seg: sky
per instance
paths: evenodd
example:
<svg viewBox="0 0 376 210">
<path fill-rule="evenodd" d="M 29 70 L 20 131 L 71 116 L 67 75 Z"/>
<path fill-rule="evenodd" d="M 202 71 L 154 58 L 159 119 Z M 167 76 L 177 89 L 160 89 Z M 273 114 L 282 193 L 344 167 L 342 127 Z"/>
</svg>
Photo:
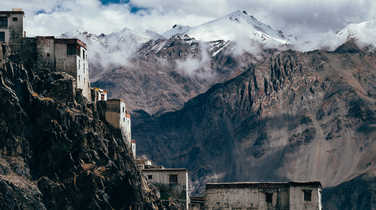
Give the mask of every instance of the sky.
<svg viewBox="0 0 376 210">
<path fill-rule="evenodd" d="M 247 1 L 243 0 L 47 0 L 0 0 L 0 7 L 3 11 L 13 8 L 23 8 L 25 12 L 25 29 L 29 35 L 59 35 L 65 32 L 80 30 L 98 34 L 103 33 L 109 33 L 119 31 L 125 27 L 137 31 L 151 30 L 162 34 L 176 24 L 195 26 L 225 15 L 237 10 L 244 10 L 261 21 L 283 31 L 288 34 L 299 35 L 338 31 L 348 24 L 362 22 L 376 17 L 376 0 L 267 0 L 252 0 Z"/>
</svg>

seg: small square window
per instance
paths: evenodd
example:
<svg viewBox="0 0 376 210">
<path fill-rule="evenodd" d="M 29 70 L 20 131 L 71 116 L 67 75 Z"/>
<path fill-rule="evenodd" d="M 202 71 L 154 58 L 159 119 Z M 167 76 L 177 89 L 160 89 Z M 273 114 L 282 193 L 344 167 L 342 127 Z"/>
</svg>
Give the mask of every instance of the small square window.
<svg viewBox="0 0 376 210">
<path fill-rule="evenodd" d="M 272 203 L 273 199 L 273 193 L 265 193 L 266 204 L 267 203 Z"/>
<path fill-rule="evenodd" d="M 174 175 L 169 175 L 169 181 L 170 185 L 174 185 L 178 184 L 178 179 L 177 175 L 173 174 Z"/>
<path fill-rule="evenodd" d="M 67 55 L 76 55 L 77 51 L 76 50 L 76 46 L 73 44 L 68 44 L 67 47 Z"/>
<path fill-rule="evenodd" d="M 311 201 L 312 199 L 312 190 L 303 190 L 304 194 L 304 201 Z"/>
<path fill-rule="evenodd" d="M 0 17 L 0 28 L 7 28 L 8 26 L 8 17 Z"/>
<path fill-rule="evenodd" d="M 12 18 L 13 22 L 17 22 L 18 20 L 18 18 L 16 17 L 14 17 Z"/>
<path fill-rule="evenodd" d="M 152 180 L 152 175 L 149 175 L 147 176 L 148 180 Z"/>
<path fill-rule="evenodd" d="M 0 42 L 5 42 L 5 32 L 0 32 Z"/>
</svg>

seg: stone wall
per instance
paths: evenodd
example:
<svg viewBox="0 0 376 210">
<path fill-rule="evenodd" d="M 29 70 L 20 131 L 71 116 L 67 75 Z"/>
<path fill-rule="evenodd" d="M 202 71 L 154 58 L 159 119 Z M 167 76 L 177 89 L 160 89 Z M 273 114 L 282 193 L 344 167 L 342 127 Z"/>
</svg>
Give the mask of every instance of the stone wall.
<svg viewBox="0 0 376 210">
<path fill-rule="evenodd" d="M 273 210 L 317 210 L 321 209 L 321 202 L 319 194 L 320 188 L 310 184 L 306 185 L 302 184 L 297 185 L 289 183 L 223 183 L 221 184 L 208 184 L 207 187 L 205 197 L 205 208 L 210 210 L 215 209 L 231 209 Z M 304 191 L 311 191 L 310 197 L 306 200 L 304 197 Z"/>
<path fill-rule="evenodd" d="M 162 194 L 161 197 L 163 199 L 171 199 L 176 200 L 183 203 L 188 209 L 189 203 L 189 187 L 188 171 L 185 169 L 165 169 L 146 169 L 142 170 L 143 174 L 149 180 L 147 181 L 157 185 L 160 189 L 161 193 L 164 192 L 173 198 L 168 198 Z M 177 176 L 177 184 L 171 183 L 170 178 L 171 175 Z"/>
</svg>

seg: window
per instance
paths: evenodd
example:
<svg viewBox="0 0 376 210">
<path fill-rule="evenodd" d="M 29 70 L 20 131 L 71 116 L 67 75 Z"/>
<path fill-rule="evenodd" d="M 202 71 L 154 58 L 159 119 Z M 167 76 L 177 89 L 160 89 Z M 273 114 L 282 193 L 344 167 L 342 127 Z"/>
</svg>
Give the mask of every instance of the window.
<svg viewBox="0 0 376 210">
<path fill-rule="evenodd" d="M 0 32 L 0 42 L 5 42 L 5 32 Z"/>
<path fill-rule="evenodd" d="M 152 175 L 149 175 L 147 176 L 148 180 L 152 180 Z"/>
<path fill-rule="evenodd" d="M 304 194 L 304 201 L 311 201 L 312 199 L 312 190 L 303 190 Z"/>
<path fill-rule="evenodd" d="M 68 44 L 67 47 L 67 55 L 76 55 L 76 49 L 75 45 L 71 44 Z"/>
<path fill-rule="evenodd" d="M 125 111 L 125 107 L 123 107 L 122 110 L 123 114 Z"/>
<path fill-rule="evenodd" d="M 272 203 L 273 199 L 273 193 L 265 193 L 266 204 L 267 203 Z"/>
<path fill-rule="evenodd" d="M 17 22 L 18 20 L 18 18 L 16 17 L 14 17 L 12 18 L 13 22 Z"/>
<path fill-rule="evenodd" d="M 8 17 L 0 17 L 0 28 L 7 28 L 8 26 Z"/>
<path fill-rule="evenodd" d="M 177 175 L 169 175 L 169 181 L 170 185 L 174 185 L 178 184 L 178 179 Z"/>
<path fill-rule="evenodd" d="M 84 50 L 83 52 L 83 56 L 82 57 L 85 61 L 86 56 L 84 55 L 86 54 Z"/>
</svg>

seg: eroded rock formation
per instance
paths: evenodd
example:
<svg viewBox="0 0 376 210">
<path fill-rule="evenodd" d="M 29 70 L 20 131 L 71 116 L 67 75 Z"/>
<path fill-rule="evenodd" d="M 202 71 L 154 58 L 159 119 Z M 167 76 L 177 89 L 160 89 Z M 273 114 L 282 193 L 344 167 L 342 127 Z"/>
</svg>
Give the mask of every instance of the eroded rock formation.
<svg viewBox="0 0 376 210">
<path fill-rule="evenodd" d="M 95 105 L 89 104 L 86 100 L 74 87 L 74 78 L 65 73 L 57 72 L 52 72 L 48 69 L 25 69 L 23 65 L 12 61 L 12 57 L 8 57 L 9 51 L 5 46 L 1 46 L 0 50 L 2 54 L 0 62 L 0 203 L 0 209 L 155 209 L 159 205 L 157 193 L 154 188 L 148 186 L 137 169 L 127 146 L 119 131 L 110 127 L 99 118 Z"/>
</svg>

